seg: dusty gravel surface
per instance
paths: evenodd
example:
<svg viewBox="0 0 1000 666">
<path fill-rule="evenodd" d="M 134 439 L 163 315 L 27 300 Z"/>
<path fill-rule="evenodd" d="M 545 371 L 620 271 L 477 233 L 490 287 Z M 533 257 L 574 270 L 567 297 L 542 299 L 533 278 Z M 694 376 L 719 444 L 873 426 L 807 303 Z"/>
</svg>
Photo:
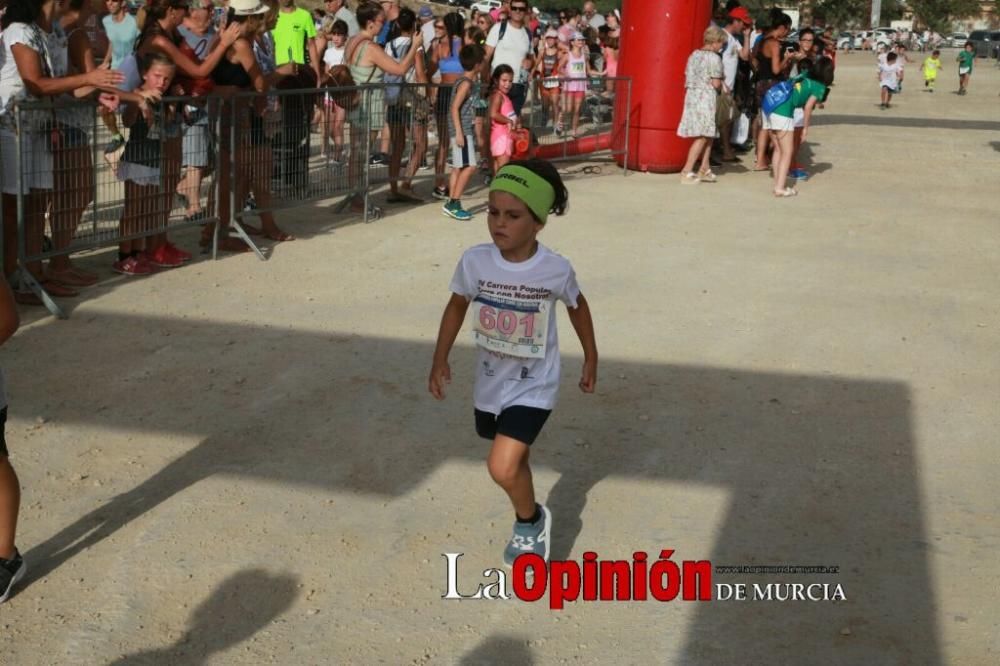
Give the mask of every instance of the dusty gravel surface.
<svg viewBox="0 0 1000 666">
<path fill-rule="evenodd" d="M 839 574 L 713 574 L 714 583 L 826 583 L 843 586 L 846 601 L 575 602 L 557 613 L 543 601 L 445 601 L 445 552 L 462 552 L 459 588 L 474 592 L 483 569 L 498 566 L 513 514 L 483 467 L 486 445 L 474 435 L 471 402 L 473 351 L 464 333 L 452 357 L 455 382 L 445 403 L 432 401 L 424 383 L 451 272 L 463 248 L 487 240 L 483 213 L 468 225 L 447 220 L 432 203 L 365 226 L 316 205 L 280 215 L 299 240 L 276 247 L 267 263 L 246 255 L 206 261 L 146 279 L 109 278 L 74 305 L 68 322 L 25 309 L 22 329 L 1 353 L 11 397 L 7 439 L 24 487 L 19 540 L 32 574 L 0 612 L 0 664 L 223 664 L 598 663 L 995 664 L 1000 654 L 997 552 L 1000 543 L 997 446 L 1000 145 L 1000 69 L 978 65 L 968 97 L 957 97 L 950 63 L 933 95 L 921 92 L 916 64 L 892 111 L 879 111 L 872 58 L 845 54 L 831 100 L 810 134 L 812 176 L 795 200 L 773 200 L 766 175 L 731 167 L 713 184 L 682 188 L 674 176 L 604 174 L 571 178 L 572 212 L 551 222 L 541 240 L 572 260 L 595 315 L 601 359 L 598 393 L 585 397 L 575 387 L 582 357 L 564 313 L 560 314 L 564 355 L 563 399 L 532 452 L 536 486 L 555 514 L 553 557 L 580 560 L 587 549 L 613 559 L 673 548 L 675 560 L 709 560 L 716 565 L 833 565 Z M 107 273 L 110 254 L 85 256 L 83 264 Z"/>
</svg>

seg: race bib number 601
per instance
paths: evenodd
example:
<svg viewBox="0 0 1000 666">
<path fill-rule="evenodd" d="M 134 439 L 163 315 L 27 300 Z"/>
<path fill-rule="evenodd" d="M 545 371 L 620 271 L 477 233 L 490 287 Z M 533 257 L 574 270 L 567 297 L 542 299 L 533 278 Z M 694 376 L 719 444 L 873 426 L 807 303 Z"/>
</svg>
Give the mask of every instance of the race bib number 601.
<svg viewBox="0 0 1000 666">
<path fill-rule="evenodd" d="M 522 358 L 544 358 L 550 305 L 547 301 L 516 302 L 490 298 L 480 294 L 473 301 L 473 312 L 474 324 L 473 337 L 476 344 L 486 350 Z"/>
</svg>

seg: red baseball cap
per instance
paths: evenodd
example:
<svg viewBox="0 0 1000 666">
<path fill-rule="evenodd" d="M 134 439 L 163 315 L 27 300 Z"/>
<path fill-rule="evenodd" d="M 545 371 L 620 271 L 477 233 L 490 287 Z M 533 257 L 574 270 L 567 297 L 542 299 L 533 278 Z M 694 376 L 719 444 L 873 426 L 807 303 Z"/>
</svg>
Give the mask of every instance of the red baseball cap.
<svg viewBox="0 0 1000 666">
<path fill-rule="evenodd" d="M 747 25 L 752 25 L 753 21 L 747 9 L 739 5 L 731 10 L 728 15 L 731 18 L 740 20 Z"/>
</svg>

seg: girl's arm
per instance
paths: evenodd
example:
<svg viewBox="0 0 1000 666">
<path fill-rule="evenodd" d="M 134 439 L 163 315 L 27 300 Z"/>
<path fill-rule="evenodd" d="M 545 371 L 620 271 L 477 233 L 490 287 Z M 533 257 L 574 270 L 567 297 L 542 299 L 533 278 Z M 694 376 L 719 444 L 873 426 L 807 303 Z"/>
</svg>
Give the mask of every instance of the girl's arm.
<svg viewBox="0 0 1000 666">
<path fill-rule="evenodd" d="M 373 64 L 386 73 L 399 76 L 404 75 L 413 66 L 414 60 L 417 54 L 417 50 L 422 44 L 422 37 L 419 32 L 414 35 L 411 47 L 407 53 L 401 61 L 397 62 L 382 49 L 377 47 L 368 49 L 365 53 L 370 55 L 370 58 Z"/>
<path fill-rule="evenodd" d="M 803 121 L 803 126 L 801 136 L 803 140 L 807 137 L 812 113 L 818 102 L 817 98 L 813 97 L 810 97 L 803 109 L 804 114 Z"/>
<path fill-rule="evenodd" d="M 502 104 L 502 93 L 496 91 L 491 96 L 489 102 L 489 118 L 494 122 L 501 124 L 512 124 L 509 118 L 499 112 Z"/>
<path fill-rule="evenodd" d="M 181 51 L 168 39 L 162 35 L 157 35 L 152 39 L 151 46 L 160 52 L 168 56 L 175 64 L 178 70 L 191 78 L 203 78 L 208 77 L 233 43 L 240 37 L 242 26 L 237 23 L 232 23 L 221 33 L 219 41 L 202 63 L 195 63 L 191 58 Z"/>
<path fill-rule="evenodd" d="M 51 96 L 72 92 L 81 87 L 92 86 L 111 90 L 125 78 L 120 71 L 95 69 L 87 73 L 57 78 L 48 77 L 43 74 L 40 55 L 25 44 L 13 44 L 11 50 L 18 70 L 26 89 L 33 95 L 38 97 Z"/>
<path fill-rule="evenodd" d="M 577 308 L 567 308 L 570 320 L 577 334 L 584 352 L 584 363 L 581 378 L 579 385 L 582 391 L 586 393 L 593 393 L 596 388 L 598 355 L 592 318 L 588 303 L 581 292 L 577 299 Z"/>
<path fill-rule="evenodd" d="M 450 368 L 448 358 L 451 349 L 464 321 L 469 302 L 464 296 L 453 293 L 445 308 L 441 322 L 428 383 L 428 390 L 437 399 L 442 401 L 445 397 L 444 388 L 451 380 Z"/>
</svg>

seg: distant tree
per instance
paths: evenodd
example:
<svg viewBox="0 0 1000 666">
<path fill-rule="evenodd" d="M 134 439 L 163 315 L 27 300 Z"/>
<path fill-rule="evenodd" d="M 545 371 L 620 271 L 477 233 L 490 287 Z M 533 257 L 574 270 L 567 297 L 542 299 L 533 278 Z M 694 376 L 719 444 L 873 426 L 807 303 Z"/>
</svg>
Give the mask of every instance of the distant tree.
<svg viewBox="0 0 1000 666">
<path fill-rule="evenodd" d="M 981 2 L 977 0 L 910 0 L 909 4 L 916 17 L 931 29 L 938 32 L 950 32 L 952 21 L 977 15 L 981 10 Z"/>
</svg>

